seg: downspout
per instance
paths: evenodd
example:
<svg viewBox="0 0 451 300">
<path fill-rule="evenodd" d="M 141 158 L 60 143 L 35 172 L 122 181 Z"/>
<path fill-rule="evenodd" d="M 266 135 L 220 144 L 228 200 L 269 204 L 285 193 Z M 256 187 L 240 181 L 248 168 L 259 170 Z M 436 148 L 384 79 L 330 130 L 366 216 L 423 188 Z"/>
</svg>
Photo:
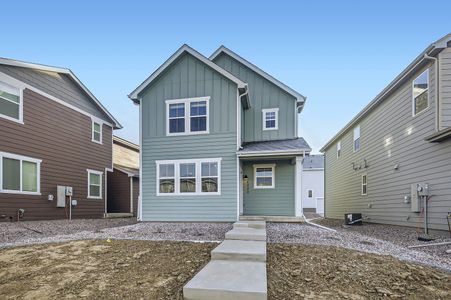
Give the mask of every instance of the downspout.
<svg viewBox="0 0 451 300">
<path fill-rule="evenodd" d="M 428 54 L 424 54 L 424 59 L 429 59 L 434 61 L 435 69 L 435 91 L 434 95 L 435 103 L 435 116 L 436 114 L 435 121 L 435 130 L 436 132 L 440 131 L 441 127 L 440 118 L 440 109 L 439 88 L 439 76 L 438 59 L 435 57 L 429 56 Z"/>
</svg>

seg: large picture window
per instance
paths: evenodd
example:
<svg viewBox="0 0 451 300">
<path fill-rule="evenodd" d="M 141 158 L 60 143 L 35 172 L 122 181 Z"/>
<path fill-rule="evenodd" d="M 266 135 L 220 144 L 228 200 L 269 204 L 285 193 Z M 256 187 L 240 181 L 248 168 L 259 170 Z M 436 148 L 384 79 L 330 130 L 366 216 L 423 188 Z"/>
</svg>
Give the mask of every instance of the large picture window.
<svg viewBox="0 0 451 300">
<path fill-rule="evenodd" d="M 275 187 L 275 164 L 265 164 L 263 165 L 254 165 L 254 188 L 257 189 L 270 189 Z"/>
<path fill-rule="evenodd" d="M 414 80 L 412 85 L 413 89 L 413 114 L 414 116 L 421 112 L 425 110 L 429 107 L 429 94 L 428 90 L 429 82 L 429 70 L 427 69 Z"/>
<path fill-rule="evenodd" d="M 167 111 L 166 134 L 169 135 L 182 135 L 208 133 L 209 131 L 209 115 L 208 111 L 210 97 L 197 97 L 199 98 L 194 98 L 170 100 L 166 100 Z"/>
<path fill-rule="evenodd" d="M 87 169 L 88 175 L 88 198 L 93 199 L 102 199 L 102 178 L 103 172 Z"/>
<path fill-rule="evenodd" d="M 13 121 L 18 122 L 22 122 L 22 113 L 23 109 L 22 90 L 10 85 L 0 81 L 0 117 Z"/>
<path fill-rule="evenodd" d="M 213 158 L 211 159 L 197 159 L 179 160 L 157 161 L 157 195 L 220 195 L 220 168 L 221 158 Z"/>
<path fill-rule="evenodd" d="M 33 194 L 40 195 L 40 168 L 41 160 L 32 158 L 4 152 L 0 152 L 0 192 L 5 193 L 28 194 Z"/>
</svg>

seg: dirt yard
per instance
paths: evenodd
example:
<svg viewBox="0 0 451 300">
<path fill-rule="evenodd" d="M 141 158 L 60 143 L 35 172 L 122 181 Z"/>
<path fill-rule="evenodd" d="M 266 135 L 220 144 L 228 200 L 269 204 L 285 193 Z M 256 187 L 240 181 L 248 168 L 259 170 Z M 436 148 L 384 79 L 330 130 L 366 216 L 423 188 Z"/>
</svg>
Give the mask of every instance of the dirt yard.
<svg viewBox="0 0 451 300">
<path fill-rule="evenodd" d="M 103 240 L 94 241 L 75 241 L 57 244 L 47 244 L 5 249 L 0 249 L 0 299 L 59 299 L 63 298 L 112 299 L 130 298 L 135 299 L 143 298 L 148 299 L 183 299 L 182 290 L 185 283 L 197 273 L 210 259 L 210 251 L 218 245 L 214 243 L 206 243 L 135 241 L 126 241 L 114 240 L 110 242 Z"/>
<path fill-rule="evenodd" d="M 268 260 L 267 264 L 268 280 L 268 299 L 275 299 L 380 299 L 385 297 L 411 299 L 451 299 L 451 275 L 432 268 L 404 262 L 389 256 L 384 256 L 354 251 L 336 247 L 283 244 L 268 244 Z"/>
</svg>

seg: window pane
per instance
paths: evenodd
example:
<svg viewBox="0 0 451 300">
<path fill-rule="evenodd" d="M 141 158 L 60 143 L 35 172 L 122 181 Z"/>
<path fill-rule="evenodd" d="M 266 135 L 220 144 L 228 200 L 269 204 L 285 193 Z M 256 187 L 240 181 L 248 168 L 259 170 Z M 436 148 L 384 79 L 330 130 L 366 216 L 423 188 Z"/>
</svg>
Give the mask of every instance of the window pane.
<svg viewBox="0 0 451 300">
<path fill-rule="evenodd" d="M 196 179 L 194 178 L 189 178 L 183 179 L 184 178 L 180 179 L 180 192 L 183 193 L 188 193 L 195 192 L 196 190 Z"/>
<path fill-rule="evenodd" d="M 354 143 L 354 148 L 355 150 L 359 150 L 360 148 L 360 138 L 359 138 L 355 140 Z"/>
<path fill-rule="evenodd" d="M 274 112 L 266 112 L 266 120 L 275 120 L 275 117 L 276 113 Z"/>
<path fill-rule="evenodd" d="M 100 143 L 100 133 L 98 132 L 94 132 L 93 137 L 95 141 L 99 141 Z"/>
<path fill-rule="evenodd" d="M 2 98 L 0 98 L 0 114 L 2 114 L 8 116 L 12 118 L 19 119 L 19 104 L 14 103 L 9 101 Z"/>
<path fill-rule="evenodd" d="M 100 185 L 100 175 L 91 173 L 89 174 L 90 178 L 90 185 Z"/>
<path fill-rule="evenodd" d="M 183 103 L 180 103 L 176 104 L 170 104 L 169 107 L 169 117 L 171 118 L 180 117 L 184 117 L 185 115 L 185 104 Z"/>
<path fill-rule="evenodd" d="M 37 192 L 37 164 L 35 163 L 23 161 L 22 164 L 22 187 L 23 191 L 36 192 Z"/>
<path fill-rule="evenodd" d="M 256 176 L 259 177 L 272 177 L 272 168 L 257 168 L 256 172 Z"/>
<path fill-rule="evenodd" d="M 308 190 L 308 197 L 311 198 L 313 197 L 313 191 L 312 190 Z"/>
<path fill-rule="evenodd" d="M 218 176 L 218 164 L 215 162 L 207 162 L 201 164 L 201 176 Z"/>
<path fill-rule="evenodd" d="M 206 111 L 206 101 L 201 101 L 197 102 L 191 102 L 190 107 L 190 116 L 203 116 L 207 114 Z"/>
<path fill-rule="evenodd" d="M 422 111 L 428 107 L 428 94 L 427 90 L 422 94 L 421 94 L 415 98 L 415 114 L 416 114 Z"/>
<path fill-rule="evenodd" d="M 174 165 L 172 164 L 163 164 L 158 167 L 160 167 L 159 174 L 160 178 L 163 177 L 174 177 Z"/>
<path fill-rule="evenodd" d="M 272 186 L 272 178 L 270 177 L 257 177 L 257 186 Z"/>
<path fill-rule="evenodd" d="M 95 197 L 100 197 L 100 186 L 91 185 L 90 188 L 90 196 Z"/>
<path fill-rule="evenodd" d="M 20 189 L 20 161 L 15 159 L 3 158 L 3 189 L 10 190 L 14 190 L 19 191 Z"/>
<path fill-rule="evenodd" d="M 218 190 L 218 179 L 216 178 L 202 178 L 202 192 L 217 192 Z"/>
<path fill-rule="evenodd" d="M 273 128 L 277 127 L 275 125 L 275 120 L 267 120 L 266 123 L 266 128 Z"/>
<path fill-rule="evenodd" d="M 180 177 L 195 177 L 195 164 L 193 163 L 190 163 L 186 164 L 180 164 Z"/>
<path fill-rule="evenodd" d="M 96 132 L 100 132 L 101 126 L 100 128 L 100 124 L 96 123 L 94 123 L 94 131 Z"/>
<path fill-rule="evenodd" d="M 170 126 L 170 133 L 185 132 L 185 119 L 183 118 L 179 118 L 175 119 L 171 119 L 169 120 Z"/>
<path fill-rule="evenodd" d="M 2 90 L 0 90 L 0 98 L 4 98 L 8 100 L 12 101 L 18 104 L 20 103 L 20 97 L 18 95 L 12 94 Z M 16 92 L 19 93 L 19 91 Z"/>
<path fill-rule="evenodd" d="M 192 117 L 191 120 L 191 131 L 194 132 L 202 131 L 206 131 L 206 126 L 207 118 L 205 117 Z"/>
<path fill-rule="evenodd" d="M 160 193 L 174 193 L 175 191 L 175 183 L 174 179 L 161 179 L 160 182 L 160 189 L 159 187 Z"/>
</svg>

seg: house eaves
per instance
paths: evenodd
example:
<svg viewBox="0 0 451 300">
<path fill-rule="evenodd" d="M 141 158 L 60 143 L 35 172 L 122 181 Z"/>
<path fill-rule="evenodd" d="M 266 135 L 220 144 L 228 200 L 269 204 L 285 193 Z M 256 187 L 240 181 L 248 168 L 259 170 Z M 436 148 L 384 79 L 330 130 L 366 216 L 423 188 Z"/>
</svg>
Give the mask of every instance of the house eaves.
<svg viewBox="0 0 451 300">
<path fill-rule="evenodd" d="M 307 98 L 301 94 L 283 83 L 267 73 L 255 65 L 243 58 L 226 47 L 222 45 L 208 58 L 213 61 L 216 57 L 222 53 L 224 53 L 228 55 L 241 63 L 267 80 L 271 82 L 289 94 L 296 98 L 296 103 L 299 113 L 301 112 Z"/>
<path fill-rule="evenodd" d="M 416 57 L 414 61 L 407 66 L 403 71 L 362 110 L 342 129 L 319 150 L 323 153 L 351 128 L 355 126 L 369 113 L 378 105 L 384 101 L 398 87 L 406 82 L 411 74 L 417 71 L 426 65 L 427 63 L 425 55 L 431 56 L 435 56 L 445 48 L 448 47 L 451 40 L 451 33 L 450 33 L 428 46 L 420 55 Z"/>
<path fill-rule="evenodd" d="M 219 66 L 189 46 L 184 44 L 168 59 L 154 72 L 142 83 L 134 90 L 127 96 L 135 103 L 139 104 L 139 94 L 144 90 L 168 68 L 175 61 L 183 54 L 188 53 L 219 73 L 233 82 L 237 84 L 238 88 L 242 94 L 246 94 L 247 90 L 247 84 L 241 80 Z"/>
<path fill-rule="evenodd" d="M 84 92 L 98 107 L 104 113 L 109 117 L 113 124 L 115 129 L 121 129 L 122 126 L 113 116 L 101 103 L 89 90 L 76 76 L 70 69 L 51 66 L 33 63 L 26 62 L 4 58 L 0 58 L 0 64 L 12 66 L 39 70 L 52 72 L 57 73 L 65 74 L 69 76 Z"/>
</svg>

